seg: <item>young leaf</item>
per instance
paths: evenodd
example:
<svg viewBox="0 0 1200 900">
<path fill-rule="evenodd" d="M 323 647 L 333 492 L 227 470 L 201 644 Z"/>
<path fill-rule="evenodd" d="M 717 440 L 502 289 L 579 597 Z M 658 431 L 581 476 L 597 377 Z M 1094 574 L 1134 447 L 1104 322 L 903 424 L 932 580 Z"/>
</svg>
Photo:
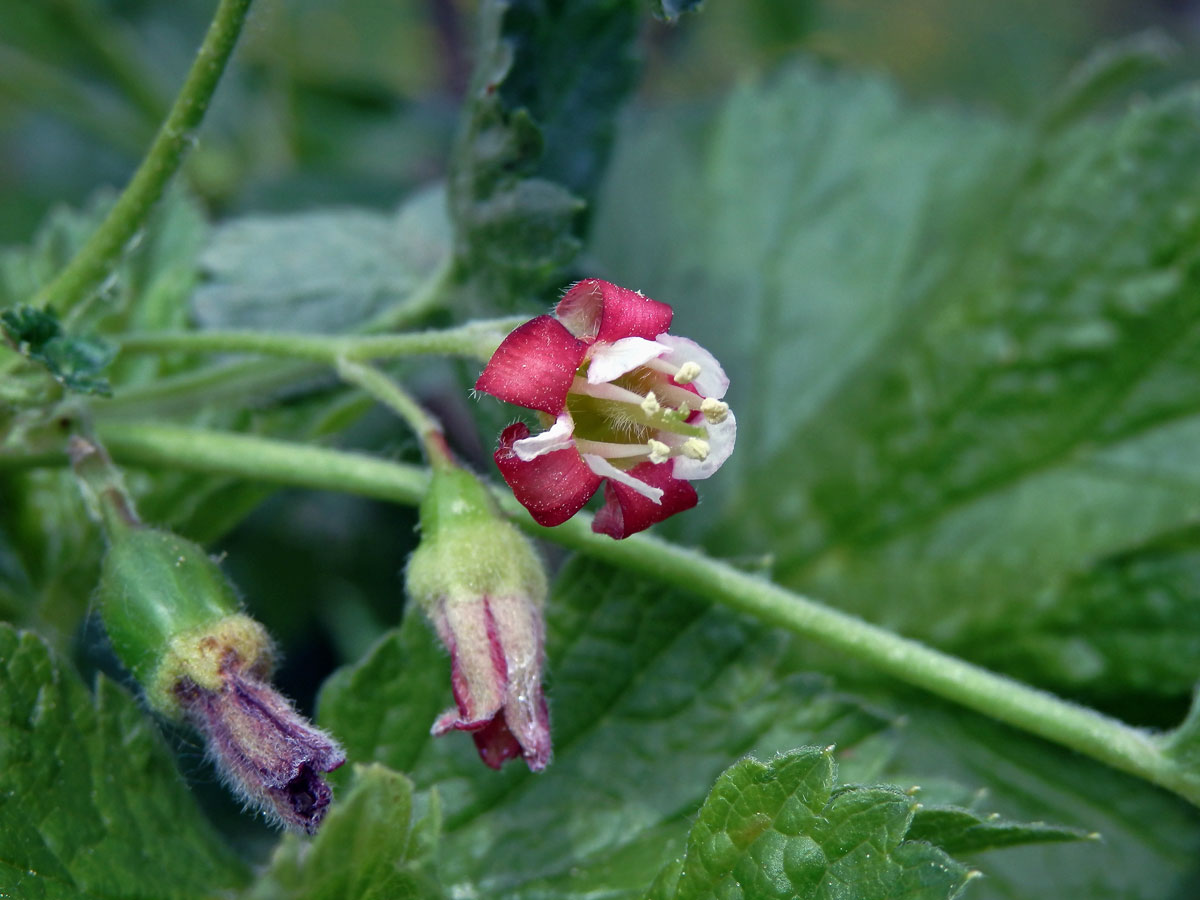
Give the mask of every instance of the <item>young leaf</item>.
<svg viewBox="0 0 1200 900">
<path fill-rule="evenodd" d="M 1200 217 L 1200 176 L 1192 161 L 1200 150 L 1200 96 L 1192 89 L 1140 105 L 1115 119 L 1083 123 L 1048 136 L 961 114 L 906 108 L 879 81 L 821 74 L 797 66 L 768 82 L 743 87 L 712 120 L 634 126 L 618 157 L 597 224 L 594 256 L 610 264 L 600 272 L 681 306 L 689 331 L 728 364 L 743 443 L 756 452 L 734 455 L 732 474 L 706 485 L 708 535 L 722 553 L 773 552 L 777 578 L 886 624 L 965 654 L 999 657 L 1016 624 L 1047 609 L 1064 610 L 1085 596 L 1063 587 L 1098 563 L 1163 539 L 1193 521 L 1200 397 L 1200 326 L 1190 301 L 1200 283 L 1194 236 Z M 1089 649 L 1105 654 L 1072 674 L 1076 685 L 1099 690 L 1138 653 L 1138 635 L 1127 631 Z M 1158 601 L 1149 588 L 1123 601 L 1146 612 Z"/>
<path fill-rule="evenodd" d="M 634 0 L 580 0 L 566 4 L 536 0 L 486 0 L 481 6 L 478 60 L 459 132 L 450 179 L 450 207 L 455 229 L 456 257 L 473 280 L 482 300 L 499 307 L 510 307 L 546 287 L 551 275 L 567 266 L 579 251 L 585 204 L 597 187 L 612 141 L 616 108 L 632 86 L 636 68 L 632 50 L 637 20 Z"/>
<path fill-rule="evenodd" d="M 350 792 L 335 803 L 310 847 L 296 835 L 287 835 L 275 852 L 269 867 L 246 895 L 248 900 L 402 900 L 435 900 L 443 895 L 430 869 L 439 816 L 435 794 L 421 818 L 414 822 L 414 798 L 411 784 L 405 777 L 378 764 L 356 767 Z"/>
<path fill-rule="evenodd" d="M 933 845 L 905 840 L 916 806 L 912 797 L 895 788 L 879 786 L 834 788 L 836 768 L 831 750 L 810 747 L 792 751 L 765 762 L 743 759 L 720 776 L 692 828 L 673 891 L 660 882 L 652 895 L 683 900 L 690 898 L 817 898 L 852 897 L 864 900 L 930 900 L 956 897 L 975 874 Z"/>
<path fill-rule="evenodd" d="M 100 374 L 115 357 L 116 348 L 108 342 L 97 338 L 68 336 L 63 330 L 53 310 L 39 310 L 28 305 L 0 311 L 0 325 L 6 337 L 21 354 L 42 365 L 66 388 L 80 393 L 107 396 L 112 393 L 107 379 Z"/>
<path fill-rule="evenodd" d="M 445 884 L 471 884 L 481 895 L 515 897 L 629 896 L 643 892 L 663 865 L 681 850 L 690 818 L 721 771 L 747 751 L 766 755 L 809 742 L 837 743 L 845 765 L 866 779 L 873 775 L 876 756 L 866 748 L 889 724 L 817 677 L 788 674 L 783 636 L 597 564 L 576 560 L 567 565 L 548 604 L 547 688 L 555 746 L 552 765 L 536 776 L 515 762 L 498 774 L 485 768 L 466 734 L 432 740 L 427 733 L 437 713 L 451 703 L 449 665 L 424 622 L 406 622 L 399 635 L 386 638 L 365 661 L 332 678 L 320 696 L 319 720 L 341 738 L 352 761 L 376 760 L 408 769 L 419 786 L 437 784 L 446 804 L 447 822 L 440 860 Z"/>
<path fill-rule="evenodd" d="M 101 676 L 93 698 L 73 672 L 56 662 L 40 639 L 0 623 L 0 894 L 17 897 L 114 897 L 201 898 L 243 885 L 247 872 L 204 819 L 152 723 L 124 691 Z"/>
</svg>

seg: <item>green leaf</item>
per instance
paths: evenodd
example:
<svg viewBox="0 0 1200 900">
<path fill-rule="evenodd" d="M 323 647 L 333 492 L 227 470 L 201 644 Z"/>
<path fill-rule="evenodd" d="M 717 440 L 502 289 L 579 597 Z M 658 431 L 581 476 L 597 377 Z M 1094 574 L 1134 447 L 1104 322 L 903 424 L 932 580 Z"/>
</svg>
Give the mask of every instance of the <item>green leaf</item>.
<svg viewBox="0 0 1200 900">
<path fill-rule="evenodd" d="M 429 801 L 424 815 L 414 823 L 414 798 L 411 784 L 405 777 L 378 764 L 355 767 L 353 785 L 348 795 L 335 803 L 311 845 L 296 835 L 287 835 L 276 849 L 269 867 L 247 894 L 248 900 L 412 900 L 443 896 L 430 869 L 439 814 L 436 798 Z"/>
<path fill-rule="evenodd" d="M 1051 897 L 1085 897 L 1089 900 L 1123 900 L 1130 897 L 1168 898 L 1193 896 L 1200 877 L 1195 851 L 1200 842 L 1200 811 L 1179 798 L 1122 773 L 978 715 L 923 695 L 879 685 L 869 692 L 889 708 L 903 710 L 907 723 L 895 748 L 897 753 L 878 778 L 906 785 L 920 785 L 916 798 L 931 805 L 960 804 L 971 792 L 960 787 L 968 784 L 981 793 L 971 806 L 997 810 L 1004 819 L 1023 822 L 1055 822 L 1100 835 L 1099 841 L 1038 844 L 995 851 L 976 861 L 986 874 L 969 891 L 970 900 L 1021 900 Z M 964 849 L 951 851 L 966 856 L 975 852 Z"/>
<path fill-rule="evenodd" d="M 0 623 L 0 893 L 16 898 L 200 898 L 245 883 L 247 872 L 209 826 L 183 782 L 153 724 L 124 691 L 101 676 L 93 698 L 73 672 L 56 662 L 40 639 Z"/>
<path fill-rule="evenodd" d="M 215 229 L 198 262 L 204 279 L 194 297 L 193 306 L 196 319 L 202 328 L 247 328 L 330 333 L 352 330 L 382 315 L 406 299 L 442 264 L 449 251 L 449 231 L 442 190 L 430 189 L 417 195 L 392 215 L 363 210 L 335 210 L 283 215 L 255 215 L 232 220 Z"/>
<path fill-rule="evenodd" d="M 720 553 L 773 554 L 775 578 L 879 622 L 975 658 L 1000 659 L 1025 622 L 1051 610 L 1059 622 L 1085 616 L 1071 609 L 1093 595 L 1074 586 L 1120 574 L 1113 560 L 1163 542 L 1194 522 L 1200 399 L 1200 326 L 1192 300 L 1200 282 L 1195 236 L 1200 232 L 1200 99 L 1193 89 L 1139 105 L 1117 118 L 1083 122 L 1049 136 L 957 112 L 907 107 L 880 81 L 796 67 L 742 88 L 711 118 L 633 124 L 618 153 L 591 247 L 603 274 L 680 306 L 674 324 L 727 362 L 743 450 L 704 489 L 708 515 L 686 527 Z M 1183 639 L 1160 628 L 1152 612 L 1160 597 L 1148 582 L 1122 602 L 1154 635 L 1129 630 L 1086 645 L 1086 666 L 1069 659 L 1015 673 L 1048 678 L 1066 670 L 1073 688 L 1113 693 L 1148 646 L 1191 647 L 1197 631 L 1185 620 Z M 1177 690 L 1191 659 L 1176 653 L 1153 667 L 1171 672 L 1156 690 Z"/>
<path fill-rule="evenodd" d="M 969 854 L 1007 847 L 1040 843 L 1057 843 L 1098 839 L 1100 835 L 1071 827 L 1047 824 L 1043 822 L 1022 823 L 1006 819 L 997 813 L 981 814 L 971 809 L 955 806 L 938 804 L 926 806 L 922 804 L 916 811 L 905 837 L 911 841 L 924 841 L 952 854 Z"/>
<path fill-rule="evenodd" d="M 67 336 L 52 309 L 43 311 L 30 306 L 21 306 L 0 312 L 0 324 L 7 338 L 22 355 L 44 366 L 57 381 L 70 390 L 86 394 L 111 395 L 111 389 L 106 378 L 100 375 L 116 355 L 116 347 L 99 338 Z"/>
<path fill-rule="evenodd" d="M 612 141 L 616 108 L 633 85 L 636 67 L 633 51 L 637 22 L 634 0 L 582 0 L 566 3 L 549 0 L 489 0 L 481 5 L 478 59 L 458 135 L 450 180 L 450 207 L 455 229 L 456 256 L 463 272 L 469 273 L 481 303 L 507 309 L 544 289 L 553 277 L 572 262 L 581 245 L 585 206 L 598 186 Z"/>
<path fill-rule="evenodd" d="M 660 881 L 656 895 L 677 898 L 855 898 L 859 900 L 888 900 L 892 898 L 956 898 L 975 874 L 934 846 L 904 840 L 917 807 L 912 797 L 896 788 L 851 786 L 835 789 L 835 764 L 831 751 L 810 747 L 792 751 L 765 762 L 743 759 L 720 776 L 691 829 L 675 889 L 668 894 Z"/>
<path fill-rule="evenodd" d="M 548 604 L 547 685 L 556 755 L 547 771 L 535 776 L 515 761 L 498 774 L 484 768 L 467 734 L 431 739 L 427 732 L 436 714 L 452 703 L 448 662 L 424 622 L 408 621 L 361 663 L 332 678 L 320 696 L 319 720 L 343 741 L 351 761 L 375 760 L 409 771 L 418 786 L 437 785 L 446 805 L 446 832 L 441 845 L 441 870 L 445 884 L 468 884 L 482 896 L 529 897 L 640 896 L 666 862 L 681 851 L 691 818 L 720 772 L 744 753 L 770 754 L 817 741 L 837 744 L 844 769 L 863 779 L 872 778 L 882 758 L 871 746 L 883 738 L 889 723 L 816 676 L 790 674 L 784 636 L 601 565 L 575 560 L 561 574 Z"/>
</svg>

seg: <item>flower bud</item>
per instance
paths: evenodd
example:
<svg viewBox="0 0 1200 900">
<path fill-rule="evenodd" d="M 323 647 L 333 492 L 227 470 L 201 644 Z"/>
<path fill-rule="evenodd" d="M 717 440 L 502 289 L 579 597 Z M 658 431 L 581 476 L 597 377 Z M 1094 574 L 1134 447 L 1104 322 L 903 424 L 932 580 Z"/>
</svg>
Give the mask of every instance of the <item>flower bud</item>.
<svg viewBox="0 0 1200 900">
<path fill-rule="evenodd" d="M 452 689 L 457 704 L 437 718 L 430 732 L 439 736 L 456 729 L 471 732 L 484 763 L 497 770 L 507 760 L 520 755 L 534 772 L 545 768 L 551 757 L 549 719 L 540 679 L 544 655 L 544 626 L 542 608 L 547 590 L 545 572 L 530 542 L 499 514 L 483 486 L 470 473 L 453 466 L 435 467 L 431 487 L 421 507 L 422 539 L 406 570 L 408 595 L 420 605 L 452 657 Z"/>
<path fill-rule="evenodd" d="M 86 499 L 103 522 L 108 539 L 98 598 L 101 617 L 117 655 L 144 688 L 148 704 L 161 714 L 186 720 L 204 735 L 209 753 L 231 788 L 249 804 L 283 824 L 312 833 L 322 819 L 333 795 L 321 776 L 345 762 L 344 753 L 333 739 L 307 722 L 268 682 L 274 663 L 273 645 L 263 626 L 241 612 L 233 586 L 200 546 L 167 531 L 150 528 L 140 523 L 113 467 L 99 446 L 77 438 L 71 445 L 72 459 Z"/>
</svg>

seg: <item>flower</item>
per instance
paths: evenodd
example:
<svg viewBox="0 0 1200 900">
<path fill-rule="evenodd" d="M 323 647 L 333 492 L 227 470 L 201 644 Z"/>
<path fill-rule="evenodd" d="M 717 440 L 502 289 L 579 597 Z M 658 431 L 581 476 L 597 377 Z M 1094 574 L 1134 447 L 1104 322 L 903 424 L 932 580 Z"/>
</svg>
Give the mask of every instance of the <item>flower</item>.
<svg viewBox="0 0 1200 900">
<path fill-rule="evenodd" d="M 541 672 L 544 660 L 544 625 L 542 610 L 548 583 L 540 560 L 530 542 L 498 513 L 490 496 L 474 476 L 458 467 L 435 467 L 431 487 L 421 505 L 421 540 L 405 571 L 408 595 L 421 607 L 451 656 L 451 685 L 456 705 L 438 716 L 430 731 L 437 737 L 456 730 L 471 732 L 483 763 L 498 770 L 506 760 L 521 757 L 533 772 L 543 770 L 552 758 L 549 716 L 541 685 Z"/>
<path fill-rule="evenodd" d="M 535 520 L 546 527 L 561 524 L 579 511 L 604 483 L 606 503 L 593 519 L 592 530 L 621 539 L 697 504 L 697 494 L 689 482 L 711 476 L 733 452 L 737 423 L 723 399 L 729 382 L 717 359 L 693 341 L 666 333 L 674 314 L 670 306 L 597 278 L 573 284 L 550 315 L 537 316 L 505 337 L 474 385 L 477 390 L 538 412 L 546 428 L 535 435 L 521 422 L 503 430 L 494 457 L 504 479 Z"/>
<path fill-rule="evenodd" d="M 267 681 L 272 663 L 270 642 L 262 625 L 239 613 L 173 641 L 156 680 L 158 691 L 169 691 L 179 713 L 203 735 L 209 753 L 223 777 L 248 805 L 261 810 L 278 823 L 314 834 L 332 801 L 331 789 L 321 776 L 345 763 L 345 754 L 334 739 L 308 722 Z"/>
</svg>

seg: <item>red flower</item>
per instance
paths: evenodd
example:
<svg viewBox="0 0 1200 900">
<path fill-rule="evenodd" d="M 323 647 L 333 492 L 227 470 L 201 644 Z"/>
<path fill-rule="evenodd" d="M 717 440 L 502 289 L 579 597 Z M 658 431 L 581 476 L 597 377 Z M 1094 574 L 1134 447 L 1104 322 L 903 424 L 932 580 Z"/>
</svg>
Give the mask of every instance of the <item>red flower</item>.
<svg viewBox="0 0 1200 900">
<path fill-rule="evenodd" d="M 737 422 L 722 399 L 729 382 L 716 359 L 693 341 L 667 334 L 673 314 L 670 306 L 600 279 L 586 279 L 571 287 L 551 315 L 538 316 L 507 335 L 476 382 L 475 389 L 539 412 L 547 429 L 535 435 L 521 422 L 504 429 L 494 459 L 514 494 L 540 525 L 555 526 L 572 517 L 604 483 L 606 502 L 593 521 L 593 530 L 621 539 L 698 503 L 690 481 L 710 477 L 733 451 Z"/>
</svg>

